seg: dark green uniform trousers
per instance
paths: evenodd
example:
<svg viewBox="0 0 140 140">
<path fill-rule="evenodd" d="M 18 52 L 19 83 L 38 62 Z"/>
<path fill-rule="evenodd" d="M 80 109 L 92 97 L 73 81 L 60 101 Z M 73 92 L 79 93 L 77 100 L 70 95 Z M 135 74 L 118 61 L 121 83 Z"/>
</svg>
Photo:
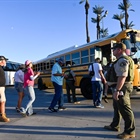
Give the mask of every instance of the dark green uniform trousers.
<svg viewBox="0 0 140 140">
<path fill-rule="evenodd" d="M 134 114 L 131 108 L 130 95 L 131 91 L 132 93 L 133 85 L 131 83 L 127 84 L 124 84 L 124 85 L 121 90 L 122 92 L 123 90 L 124 95 L 119 97 L 119 100 L 117 101 L 113 99 L 113 101 L 114 115 L 113 120 L 110 126 L 114 128 L 117 128 L 117 130 L 120 126 L 120 122 L 122 117 L 123 118 L 125 127 L 124 128 L 124 132 L 128 134 L 135 134 L 135 123 Z"/>
<path fill-rule="evenodd" d="M 71 89 L 72 94 L 73 102 L 76 102 L 77 101 L 75 93 L 75 89 L 74 80 L 66 80 L 66 84 L 67 96 L 69 104 L 71 101 L 71 96 L 70 91 Z"/>
</svg>

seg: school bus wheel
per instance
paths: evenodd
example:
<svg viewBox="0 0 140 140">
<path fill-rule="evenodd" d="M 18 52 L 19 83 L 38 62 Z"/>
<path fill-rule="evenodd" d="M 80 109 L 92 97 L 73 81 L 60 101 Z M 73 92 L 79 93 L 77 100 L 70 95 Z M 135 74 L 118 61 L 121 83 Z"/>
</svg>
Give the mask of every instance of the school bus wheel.
<svg viewBox="0 0 140 140">
<path fill-rule="evenodd" d="M 83 96 L 87 99 L 92 99 L 92 88 L 91 79 L 89 78 L 85 78 L 87 79 L 82 80 L 81 87 L 81 92 Z"/>
</svg>

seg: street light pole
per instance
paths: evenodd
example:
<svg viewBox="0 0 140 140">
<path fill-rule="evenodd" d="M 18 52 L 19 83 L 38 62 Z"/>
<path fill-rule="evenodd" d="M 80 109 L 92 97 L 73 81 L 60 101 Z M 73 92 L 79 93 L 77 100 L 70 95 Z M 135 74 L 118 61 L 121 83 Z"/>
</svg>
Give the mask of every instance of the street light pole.
<svg viewBox="0 0 140 140">
<path fill-rule="evenodd" d="M 100 37 L 100 22 L 103 18 L 107 16 L 108 12 L 107 10 L 106 10 L 104 15 L 102 16 L 99 14 L 97 14 L 97 39 L 101 38 Z"/>
</svg>

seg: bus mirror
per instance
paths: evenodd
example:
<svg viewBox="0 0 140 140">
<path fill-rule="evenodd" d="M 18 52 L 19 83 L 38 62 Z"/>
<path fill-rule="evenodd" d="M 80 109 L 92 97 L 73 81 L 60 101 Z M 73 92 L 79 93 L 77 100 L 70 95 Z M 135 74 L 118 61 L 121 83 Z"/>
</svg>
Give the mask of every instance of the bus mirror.
<svg viewBox="0 0 140 140">
<path fill-rule="evenodd" d="M 138 59 L 137 58 L 133 58 L 134 64 L 137 64 L 138 63 Z"/>
<path fill-rule="evenodd" d="M 136 43 L 136 33 L 134 32 L 133 31 L 130 35 L 130 42 L 132 43 Z"/>
<path fill-rule="evenodd" d="M 137 48 L 136 47 L 132 47 L 131 50 L 131 52 L 137 52 Z"/>
<path fill-rule="evenodd" d="M 131 31 L 126 34 L 129 35 L 130 35 L 130 42 L 132 43 L 136 43 L 136 36 L 137 32 L 136 31 L 134 32 L 135 31 Z"/>
</svg>

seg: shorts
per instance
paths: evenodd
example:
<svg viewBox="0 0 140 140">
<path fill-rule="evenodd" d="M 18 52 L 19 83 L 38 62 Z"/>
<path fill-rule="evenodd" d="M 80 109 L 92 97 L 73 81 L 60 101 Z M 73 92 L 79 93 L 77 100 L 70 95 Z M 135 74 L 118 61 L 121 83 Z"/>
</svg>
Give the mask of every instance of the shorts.
<svg viewBox="0 0 140 140">
<path fill-rule="evenodd" d="M 5 102 L 6 101 L 5 92 L 5 87 L 0 87 L 0 102 Z"/>
<path fill-rule="evenodd" d="M 15 82 L 15 88 L 17 91 L 18 92 L 24 92 L 23 83 L 17 82 Z"/>
</svg>

